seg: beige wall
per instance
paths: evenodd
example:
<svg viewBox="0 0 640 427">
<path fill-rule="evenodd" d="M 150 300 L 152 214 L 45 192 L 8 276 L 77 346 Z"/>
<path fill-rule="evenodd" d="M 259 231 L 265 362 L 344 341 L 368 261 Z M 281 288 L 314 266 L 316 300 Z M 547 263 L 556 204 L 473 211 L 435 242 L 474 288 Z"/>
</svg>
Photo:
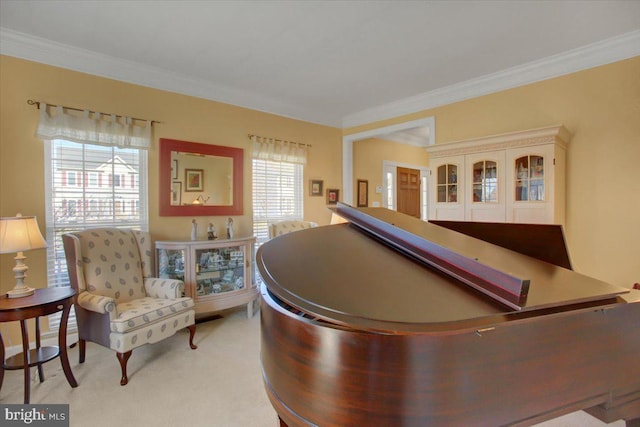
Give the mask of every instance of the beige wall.
<svg viewBox="0 0 640 427">
<path fill-rule="evenodd" d="M 627 287 L 640 280 L 640 119 L 640 57 L 525 86 L 392 119 L 344 130 L 317 125 L 201 99 L 133 85 L 0 55 L 0 216 L 13 216 L 17 211 L 37 216 L 44 231 L 44 170 L 42 142 L 33 136 L 39 114 L 35 108 L 26 104 L 28 99 L 152 119 L 162 122 L 154 128 L 154 146 L 149 153 L 150 229 L 156 239 L 179 239 L 189 237 L 190 217 L 158 217 L 158 137 L 245 148 L 245 215 L 236 219 L 238 234 L 249 234 L 251 229 L 251 189 L 248 133 L 313 144 L 305 175 L 305 218 L 323 224 L 330 220 L 324 197 L 308 197 L 308 179 L 323 179 L 325 188 L 341 188 L 341 136 L 435 115 L 437 143 L 563 123 L 572 134 L 567 161 L 567 238 L 574 267 L 579 272 Z M 45 250 L 27 252 L 29 269 L 28 283 L 35 287 L 45 287 Z M 5 292 L 13 286 L 12 255 L 0 255 L 0 291 Z M 368 153 L 367 166 L 354 165 L 354 181 L 370 175 L 368 161 L 379 162 L 384 155 Z M 370 201 L 375 200 L 376 177 L 369 179 Z M 224 218 L 217 217 L 214 222 L 221 225 Z M 204 224 L 211 218 L 204 217 L 199 220 Z"/>
<path fill-rule="evenodd" d="M 43 142 L 34 137 L 39 111 L 25 102 L 30 99 L 69 106 L 156 120 L 162 122 L 154 127 L 154 144 L 148 155 L 149 171 L 150 230 L 155 239 L 189 239 L 191 217 L 159 217 L 158 212 L 158 139 L 162 137 L 202 143 L 243 148 L 245 152 L 244 189 L 244 216 L 234 218 L 237 236 L 252 234 L 251 191 L 251 160 L 248 133 L 312 144 L 304 178 L 304 198 L 305 219 L 327 225 L 330 219 L 330 211 L 326 208 L 325 197 L 308 197 L 308 182 L 310 178 L 324 180 L 325 188 L 340 188 L 342 180 L 341 159 L 341 130 L 202 99 L 143 87 L 0 55 L 0 216 L 13 216 L 18 212 L 28 215 L 36 215 L 43 233 L 45 224 L 44 155 Z M 27 252 L 29 270 L 27 283 L 33 287 L 46 287 L 46 250 Z M 13 255 L 0 255 L 0 292 L 7 292 L 15 282 L 12 271 Z M 197 219 L 204 231 L 205 224 L 212 220 L 222 230 L 227 217 L 202 217 Z"/>
<path fill-rule="evenodd" d="M 640 56 L 631 59 L 536 83 L 392 119 L 344 130 L 344 136 L 435 115 L 437 144 L 476 137 L 529 129 L 562 123 L 573 135 L 567 151 L 567 206 L 565 231 L 574 270 L 628 288 L 640 279 Z M 354 171 L 359 170 L 359 160 L 355 160 Z"/>
</svg>

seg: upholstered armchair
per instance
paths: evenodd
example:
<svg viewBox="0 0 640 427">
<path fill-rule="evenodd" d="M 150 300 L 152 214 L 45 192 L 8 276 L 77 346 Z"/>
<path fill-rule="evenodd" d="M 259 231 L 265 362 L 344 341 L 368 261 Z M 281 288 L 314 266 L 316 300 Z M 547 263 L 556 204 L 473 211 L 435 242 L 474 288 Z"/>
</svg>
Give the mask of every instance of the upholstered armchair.
<svg viewBox="0 0 640 427">
<path fill-rule="evenodd" d="M 86 341 L 94 342 L 114 350 L 120 363 L 122 375 L 120 385 L 127 385 L 127 363 L 133 349 L 149 343 L 155 343 L 171 336 L 177 331 L 186 327 L 190 330 L 189 344 L 192 349 L 197 349 L 193 342 L 195 331 L 195 313 L 193 299 L 182 296 L 184 285 L 183 281 L 152 277 L 152 251 L 149 233 L 134 230 L 113 228 L 98 228 L 62 235 L 71 285 L 77 292 L 75 306 L 79 337 L 79 362 L 84 363 L 86 350 Z"/>
<path fill-rule="evenodd" d="M 269 238 L 273 238 L 278 236 L 284 234 L 309 228 L 317 227 L 319 225 L 317 223 L 309 221 L 293 220 L 289 220 L 287 221 L 282 221 L 269 224 Z"/>
</svg>

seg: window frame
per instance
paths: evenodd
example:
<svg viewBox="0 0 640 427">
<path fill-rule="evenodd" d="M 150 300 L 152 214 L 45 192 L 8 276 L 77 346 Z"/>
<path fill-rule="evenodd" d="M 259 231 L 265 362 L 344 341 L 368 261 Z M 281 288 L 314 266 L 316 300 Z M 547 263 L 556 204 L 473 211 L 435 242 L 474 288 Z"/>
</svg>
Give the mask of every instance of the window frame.
<svg viewBox="0 0 640 427">
<path fill-rule="evenodd" d="M 93 227 L 125 227 L 148 231 L 148 202 L 149 198 L 148 177 L 148 153 L 144 149 L 109 147 L 89 143 L 85 144 L 58 139 L 44 140 L 45 184 L 45 222 L 47 246 L 47 287 L 61 287 L 70 286 L 66 265 L 66 260 L 61 235 L 67 233 Z M 104 180 L 100 182 L 101 172 L 95 169 L 98 179 L 98 186 L 90 185 L 90 179 L 82 179 L 95 171 L 87 166 L 101 162 L 95 158 L 88 158 L 91 154 L 101 153 L 109 159 L 101 164 L 113 172 L 116 168 L 115 158 L 122 160 L 119 155 L 124 152 L 128 153 L 123 157 L 135 157 L 138 165 L 125 164 L 134 171 L 137 166 L 138 189 L 107 186 Z M 117 196 L 127 192 L 127 200 L 136 201 L 138 208 L 136 212 L 131 213 L 138 218 L 124 221 L 116 215 L 115 208 Z M 65 162 L 79 162 L 74 166 L 76 181 L 72 186 L 67 181 L 69 171 L 59 165 Z M 59 327 L 61 312 L 49 315 L 50 331 L 56 331 Z M 76 330 L 75 314 L 72 309 L 69 330 Z M 63 221 L 62 217 L 69 214 L 75 205 L 74 220 Z M 98 212 L 95 216 L 92 207 L 98 207 Z M 78 157 L 71 156 L 77 150 Z M 58 151 L 64 151 L 66 155 L 60 155 Z M 102 197 L 90 197 L 97 194 Z"/>
<path fill-rule="evenodd" d="M 252 163 L 252 200 L 253 232 L 256 237 L 256 248 L 269 239 L 268 234 L 269 224 L 277 221 L 292 220 L 304 220 L 304 190 L 303 181 L 304 168 L 302 164 L 253 158 Z M 264 195 L 258 194 L 257 191 L 267 191 Z"/>
</svg>

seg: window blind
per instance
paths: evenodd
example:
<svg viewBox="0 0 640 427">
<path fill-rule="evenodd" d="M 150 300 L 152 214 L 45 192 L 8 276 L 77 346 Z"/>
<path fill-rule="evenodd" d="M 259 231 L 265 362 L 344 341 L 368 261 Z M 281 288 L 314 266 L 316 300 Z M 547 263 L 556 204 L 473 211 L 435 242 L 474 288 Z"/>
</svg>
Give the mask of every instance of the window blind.
<svg viewBox="0 0 640 427">
<path fill-rule="evenodd" d="M 269 160 L 253 159 L 253 230 L 256 237 L 256 247 L 268 240 L 268 225 L 272 222 L 286 220 L 303 220 L 303 165 L 284 162 L 278 162 Z"/>
</svg>

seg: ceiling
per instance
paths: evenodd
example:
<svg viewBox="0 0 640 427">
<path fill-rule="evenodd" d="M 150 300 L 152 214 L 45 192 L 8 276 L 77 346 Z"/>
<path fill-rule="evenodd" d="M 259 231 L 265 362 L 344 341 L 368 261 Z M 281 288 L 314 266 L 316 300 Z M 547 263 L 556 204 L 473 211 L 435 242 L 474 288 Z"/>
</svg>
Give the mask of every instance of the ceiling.
<svg viewBox="0 0 640 427">
<path fill-rule="evenodd" d="M 630 57 L 640 55 L 640 1 L 287 1 L 58 1 L 0 0 L 0 53 L 165 90 L 210 99 L 311 122 L 338 127 L 348 127 L 419 110 Z M 424 129 L 413 129 L 401 136 L 406 139 L 424 138 Z"/>
</svg>

